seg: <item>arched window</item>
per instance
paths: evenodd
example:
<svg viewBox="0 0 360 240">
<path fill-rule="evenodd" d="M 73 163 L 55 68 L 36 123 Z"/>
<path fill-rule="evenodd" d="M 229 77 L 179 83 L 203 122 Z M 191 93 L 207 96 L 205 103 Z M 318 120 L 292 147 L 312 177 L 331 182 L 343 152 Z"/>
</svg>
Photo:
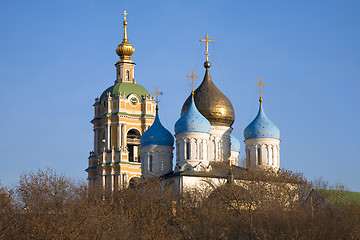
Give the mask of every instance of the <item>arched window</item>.
<svg viewBox="0 0 360 240">
<path fill-rule="evenodd" d="M 140 182 L 141 181 L 139 177 L 134 177 L 130 179 L 129 184 L 129 188 L 134 188 L 138 186 Z"/>
<path fill-rule="evenodd" d="M 154 155 L 150 154 L 149 161 L 149 171 L 152 172 L 153 170 L 153 156 Z"/>
<path fill-rule="evenodd" d="M 262 159 L 261 148 L 260 146 L 257 150 L 258 152 L 258 165 L 261 165 L 262 161 L 261 157 Z"/>
<path fill-rule="evenodd" d="M 128 131 L 127 136 L 127 146 L 129 153 L 129 161 L 132 162 L 140 162 L 139 155 L 141 154 L 140 151 L 140 139 L 141 135 L 139 131 L 135 129 L 132 129 Z"/>
<path fill-rule="evenodd" d="M 130 81 L 130 70 L 126 70 L 125 82 L 126 81 Z"/>
<path fill-rule="evenodd" d="M 190 141 L 188 140 L 186 143 L 186 159 L 190 159 L 190 154 L 191 156 L 190 151 L 190 147 L 191 149 L 190 145 Z"/>
</svg>

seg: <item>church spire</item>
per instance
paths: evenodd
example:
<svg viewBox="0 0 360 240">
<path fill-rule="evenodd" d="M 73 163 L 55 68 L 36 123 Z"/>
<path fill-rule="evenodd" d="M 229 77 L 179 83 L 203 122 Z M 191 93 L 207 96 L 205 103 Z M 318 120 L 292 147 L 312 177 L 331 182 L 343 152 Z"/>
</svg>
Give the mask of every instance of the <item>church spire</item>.
<svg viewBox="0 0 360 240">
<path fill-rule="evenodd" d="M 120 44 L 116 50 L 116 52 L 119 56 L 121 60 L 125 61 L 132 62 L 130 59 L 135 50 L 131 44 L 129 42 L 127 36 L 127 26 L 126 15 L 129 14 L 125 11 L 123 12 L 124 16 L 123 26 L 124 28 L 124 35 L 122 43 Z"/>
</svg>

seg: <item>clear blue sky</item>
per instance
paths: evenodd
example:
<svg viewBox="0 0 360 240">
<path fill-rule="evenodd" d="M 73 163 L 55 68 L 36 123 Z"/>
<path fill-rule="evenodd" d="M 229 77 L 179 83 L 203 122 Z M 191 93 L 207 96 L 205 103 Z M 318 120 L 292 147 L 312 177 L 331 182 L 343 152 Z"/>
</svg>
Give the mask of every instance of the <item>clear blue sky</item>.
<svg viewBox="0 0 360 240">
<path fill-rule="evenodd" d="M 233 133 L 238 139 L 243 140 L 243 130 L 255 117 L 258 107 L 258 89 L 254 83 L 261 77 L 267 84 L 264 90 L 264 108 L 269 117 L 281 129 L 281 167 L 302 173 L 310 179 L 322 177 L 334 185 L 339 181 L 352 191 L 360 191 L 360 113 L 359 108 L 360 92 L 360 1 L 303 1 L 98 1 L 90 0 L 68 1 L 0 1 L 0 100 L 2 104 L 0 123 L 0 145 L 1 159 L 0 178 L 3 184 L 8 185 L 15 183 L 22 172 L 48 166 L 73 178 L 86 181 L 87 157 L 93 146 L 92 120 L 94 99 L 115 81 L 114 64 L 118 58 L 114 50 L 122 39 L 122 11 L 127 10 L 129 39 L 136 50 L 132 59 L 136 62 L 135 79 L 151 92 L 157 85 L 164 92 L 160 106 L 161 121 L 173 133 L 173 126 L 179 116 L 182 105 L 189 93 L 186 76 L 192 68 L 203 79 L 204 46 L 198 41 L 207 34 L 216 42 L 210 46 L 211 77 L 215 83 L 233 103 L 236 116 Z M 244 156 L 244 143 L 240 157 Z"/>
</svg>

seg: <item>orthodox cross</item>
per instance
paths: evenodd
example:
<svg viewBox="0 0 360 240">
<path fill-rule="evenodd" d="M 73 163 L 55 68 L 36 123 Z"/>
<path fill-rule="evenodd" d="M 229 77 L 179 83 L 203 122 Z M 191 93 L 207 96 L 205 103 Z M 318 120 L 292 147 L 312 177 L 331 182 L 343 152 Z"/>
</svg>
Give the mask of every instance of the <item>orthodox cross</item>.
<svg viewBox="0 0 360 240">
<path fill-rule="evenodd" d="M 259 95 L 260 93 L 260 99 L 259 100 L 261 104 L 262 102 L 262 97 L 261 97 L 263 93 L 261 90 L 261 87 L 266 85 L 266 83 L 264 82 L 262 82 L 262 78 L 260 76 L 259 81 L 258 83 L 254 83 L 258 85 L 259 85 L 260 89 Z"/>
<path fill-rule="evenodd" d="M 155 100 L 156 104 L 157 103 L 161 100 L 159 100 L 159 95 L 163 95 L 163 92 L 159 92 L 159 88 L 158 87 L 154 88 L 157 90 L 155 92 L 153 91 L 150 93 L 154 95 L 155 94 L 156 95 Z"/>
<path fill-rule="evenodd" d="M 208 34 L 207 36 L 206 34 L 205 39 L 200 39 L 201 42 L 206 42 L 206 49 L 205 53 L 206 57 L 206 61 L 208 62 L 208 55 L 209 57 L 208 48 L 208 43 L 210 42 L 214 42 L 214 40 L 209 40 Z"/>
<path fill-rule="evenodd" d="M 194 91 L 193 90 L 195 86 L 194 81 L 194 79 L 198 79 L 200 77 L 198 75 L 194 75 L 194 70 L 191 70 L 192 75 L 191 73 L 191 75 L 186 75 L 187 78 L 191 78 L 191 84 L 190 85 L 192 89 L 192 94 Z"/>
<path fill-rule="evenodd" d="M 128 13 L 127 14 L 126 10 L 121 14 L 124 14 L 124 19 L 126 22 L 126 16 Z"/>
</svg>

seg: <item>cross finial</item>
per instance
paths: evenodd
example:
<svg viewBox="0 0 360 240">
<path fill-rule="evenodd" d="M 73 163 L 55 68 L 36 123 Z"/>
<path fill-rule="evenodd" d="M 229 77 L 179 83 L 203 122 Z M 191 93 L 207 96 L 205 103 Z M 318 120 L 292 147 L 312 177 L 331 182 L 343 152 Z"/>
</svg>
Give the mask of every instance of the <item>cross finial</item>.
<svg viewBox="0 0 360 240">
<path fill-rule="evenodd" d="M 127 14 L 126 10 L 121 14 L 124 14 L 124 21 L 126 21 L 126 16 L 128 13 Z"/>
<path fill-rule="evenodd" d="M 266 85 L 266 83 L 264 82 L 262 82 L 262 78 L 260 76 L 259 81 L 258 83 L 254 83 L 258 85 L 259 85 L 260 89 L 259 95 L 260 93 L 260 98 L 259 101 L 261 105 L 262 103 L 262 96 L 263 92 L 261 91 L 261 87 Z"/>
<path fill-rule="evenodd" d="M 206 50 L 205 52 L 206 58 L 207 63 L 208 61 L 209 54 L 208 49 L 208 43 L 210 42 L 214 42 L 214 40 L 209 40 L 209 36 L 207 35 L 206 34 L 205 39 L 200 39 L 201 42 L 206 42 Z"/>
<path fill-rule="evenodd" d="M 190 85 L 192 89 L 192 97 L 194 92 L 193 90 L 195 86 L 194 81 L 194 79 L 198 79 L 199 77 L 198 75 L 194 75 L 194 70 L 191 70 L 191 75 L 186 75 L 187 78 L 191 78 L 191 83 Z"/>
<path fill-rule="evenodd" d="M 160 91 L 159 93 L 159 87 L 155 87 L 156 91 L 155 92 L 153 91 L 152 90 L 151 94 L 156 95 L 155 97 L 155 101 L 157 104 L 160 100 L 159 99 L 159 95 L 163 95 L 163 92 Z"/>
</svg>

